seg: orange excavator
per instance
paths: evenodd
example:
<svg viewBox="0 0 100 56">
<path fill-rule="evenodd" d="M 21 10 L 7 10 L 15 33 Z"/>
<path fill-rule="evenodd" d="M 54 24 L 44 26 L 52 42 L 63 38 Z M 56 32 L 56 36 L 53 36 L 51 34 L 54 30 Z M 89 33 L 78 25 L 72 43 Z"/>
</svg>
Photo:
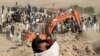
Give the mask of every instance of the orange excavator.
<svg viewBox="0 0 100 56">
<path fill-rule="evenodd" d="M 61 21 L 70 19 L 71 16 L 74 16 L 79 27 L 80 25 L 80 16 L 77 10 L 73 10 L 72 13 L 73 14 L 65 13 L 57 17 L 52 20 L 48 27 L 48 30 L 49 34 L 52 34 L 52 32 L 54 28 L 57 24 L 57 22 L 63 22 Z"/>
<path fill-rule="evenodd" d="M 75 19 L 79 27 L 80 27 L 80 22 L 81 24 L 80 17 L 80 16 L 77 10 L 75 9 L 71 11 L 73 12 L 71 13 L 66 13 L 62 14 L 51 20 L 51 21 L 46 30 L 48 32 L 46 33 L 41 33 L 39 34 L 39 38 L 43 40 L 47 39 L 48 35 L 48 34 L 51 35 L 52 35 L 53 30 L 54 28 L 57 24 L 57 22 L 63 22 L 61 21 L 70 19 L 71 16 L 74 16 Z M 29 34 L 24 34 L 23 36 L 24 40 L 28 40 L 26 41 L 31 42 L 36 38 L 36 33 L 32 34 L 34 33 L 27 33 Z M 40 24 L 41 24 L 41 23 L 40 22 Z M 49 36 L 50 37 L 52 36 Z"/>
<path fill-rule="evenodd" d="M 25 40 L 29 42 L 32 42 L 32 48 L 35 53 L 38 53 L 39 55 L 41 54 L 41 55 L 45 56 L 45 55 L 48 56 L 49 54 L 48 54 L 49 52 L 52 53 L 51 51 L 53 51 L 56 48 L 57 48 L 56 51 L 54 51 L 55 52 L 57 53 L 57 52 L 59 52 L 59 46 L 56 41 L 52 38 L 53 36 L 52 35 L 53 35 L 53 29 L 54 29 L 54 27 L 57 25 L 58 22 L 63 22 L 64 20 L 67 20 L 70 19 L 70 17 L 74 16 L 76 22 L 76 21 L 78 26 L 80 27 L 80 16 L 77 10 L 74 9 L 72 12 L 72 13 L 64 13 L 64 14 L 62 14 L 51 20 L 51 21 L 49 25 L 47 25 L 47 29 L 45 29 L 46 32 L 45 33 L 40 33 L 39 31 L 38 33 L 25 33 L 22 35 L 22 37 Z M 43 25 L 43 23 L 36 23 L 38 26 Z M 58 56 L 60 54 L 58 53 L 56 56 Z M 48 37 L 50 37 L 50 39 Z M 47 49 L 48 51 L 46 51 Z M 53 53 L 55 55 L 55 53 Z M 50 51 L 50 50 L 52 50 Z M 45 53 L 45 52 L 47 52 Z M 51 47 L 51 48 L 50 48 Z M 48 49 L 49 49 L 49 50 Z M 45 52 L 44 52 L 45 51 Z M 56 51 L 57 51 L 57 52 Z M 36 54 L 37 55 L 37 54 Z M 46 55 L 47 54 L 47 55 Z"/>
</svg>

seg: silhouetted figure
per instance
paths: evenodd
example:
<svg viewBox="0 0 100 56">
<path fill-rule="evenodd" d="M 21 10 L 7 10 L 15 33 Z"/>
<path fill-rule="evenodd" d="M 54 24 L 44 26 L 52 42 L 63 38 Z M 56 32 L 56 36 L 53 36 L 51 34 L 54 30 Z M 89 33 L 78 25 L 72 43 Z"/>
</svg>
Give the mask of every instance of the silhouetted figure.
<svg viewBox="0 0 100 56">
<path fill-rule="evenodd" d="M 5 9 L 4 5 L 2 5 L 2 14 L 4 9 Z"/>
</svg>

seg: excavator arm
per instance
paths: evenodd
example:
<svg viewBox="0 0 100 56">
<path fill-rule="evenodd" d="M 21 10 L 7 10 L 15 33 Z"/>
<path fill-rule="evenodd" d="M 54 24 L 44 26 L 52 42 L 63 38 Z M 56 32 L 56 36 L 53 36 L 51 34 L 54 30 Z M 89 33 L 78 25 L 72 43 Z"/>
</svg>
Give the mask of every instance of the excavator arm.
<svg viewBox="0 0 100 56">
<path fill-rule="evenodd" d="M 47 33 L 45 33 L 46 34 L 41 34 L 39 35 L 40 39 L 44 39 L 43 40 L 47 38 L 47 34 L 48 32 L 49 35 L 50 34 L 51 35 L 54 28 L 57 24 L 58 22 L 62 22 L 62 21 L 70 19 L 71 16 L 74 16 L 76 20 L 76 21 L 80 27 L 80 16 L 77 10 L 73 10 L 73 13 L 72 14 L 68 13 L 65 13 L 56 17 L 57 18 L 52 19 L 50 23 L 47 28 L 47 29 Z M 35 37 L 36 39 L 36 34 L 24 34 L 23 36 L 25 40 L 29 41 L 30 43 Z"/>
<path fill-rule="evenodd" d="M 73 10 L 72 14 L 65 13 L 61 15 L 60 15 L 57 17 L 53 19 L 52 20 L 48 27 L 48 33 L 51 34 L 52 34 L 52 32 L 54 28 L 57 24 L 57 22 L 62 22 L 64 20 L 70 19 L 71 16 L 74 16 L 76 20 L 76 21 L 80 27 L 80 16 L 77 10 Z"/>
<path fill-rule="evenodd" d="M 75 8 L 73 11 L 73 14 L 79 26 L 80 26 L 81 20 L 80 21 L 80 16 L 77 10 Z"/>
</svg>

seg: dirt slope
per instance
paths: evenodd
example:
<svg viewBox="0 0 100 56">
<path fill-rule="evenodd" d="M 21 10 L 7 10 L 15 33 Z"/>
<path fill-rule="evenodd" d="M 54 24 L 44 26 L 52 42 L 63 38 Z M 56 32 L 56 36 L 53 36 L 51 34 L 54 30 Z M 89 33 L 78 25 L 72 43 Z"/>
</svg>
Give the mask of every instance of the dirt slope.
<svg viewBox="0 0 100 56">
<path fill-rule="evenodd" d="M 78 40 L 75 38 L 75 34 L 70 33 L 62 34 L 56 34 L 57 40 L 58 44 L 59 42 L 60 48 L 60 56 L 95 56 L 95 52 L 93 50 L 92 43 L 93 43 L 98 40 L 99 40 L 100 35 L 96 32 L 90 31 L 86 32 L 84 32 L 82 36 L 80 36 Z M 19 46 L 19 47 L 14 44 L 16 43 L 13 43 L 7 40 L 4 34 L 1 34 L 0 36 L 3 36 L 1 37 L 0 38 L 0 56 L 33 56 L 33 52 L 31 48 L 32 47 L 28 47 L 24 45 L 25 46 Z"/>
</svg>

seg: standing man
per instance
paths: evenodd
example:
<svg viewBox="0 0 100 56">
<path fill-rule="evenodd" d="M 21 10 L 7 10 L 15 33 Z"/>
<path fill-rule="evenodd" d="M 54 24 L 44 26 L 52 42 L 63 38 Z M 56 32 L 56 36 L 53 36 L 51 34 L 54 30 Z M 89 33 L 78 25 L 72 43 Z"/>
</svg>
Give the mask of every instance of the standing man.
<svg viewBox="0 0 100 56">
<path fill-rule="evenodd" d="M 93 28 L 95 32 L 97 27 L 97 26 L 96 22 L 97 24 L 97 19 L 95 14 L 93 17 L 92 23 L 93 21 Z"/>
<path fill-rule="evenodd" d="M 2 7 L 2 14 L 4 9 L 5 9 L 3 4 Z"/>
<path fill-rule="evenodd" d="M 11 41 L 13 36 L 11 32 L 11 24 L 9 23 L 7 27 L 6 35 L 7 39 Z"/>
<path fill-rule="evenodd" d="M 2 31 L 2 18 L 0 16 L 0 34 Z"/>
<path fill-rule="evenodd" d="M 14 29 L 15 31 L 14 25 L 11 25 L 11 32 L 14 36 Z"/>
</svg>

